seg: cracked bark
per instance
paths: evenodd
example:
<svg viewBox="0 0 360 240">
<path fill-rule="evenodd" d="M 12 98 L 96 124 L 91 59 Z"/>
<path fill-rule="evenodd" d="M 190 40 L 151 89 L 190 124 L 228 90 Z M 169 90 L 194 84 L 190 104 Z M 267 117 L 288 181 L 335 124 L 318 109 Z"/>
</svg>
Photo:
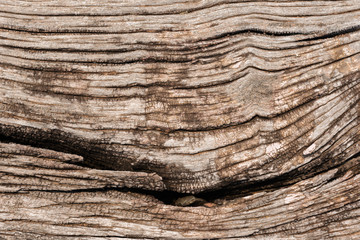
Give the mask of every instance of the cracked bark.
<svg viewBox="0 0 360 240">
<path fill-rule="evenodd" d="M 161 1 L 154 3 L 143 1 L 76 2 L 65 0 L 60 3 L 0 0 L 0 219 L 0 238 L 11 239 L 171 238 L 180 239 L 186 238 L 311 239 L 360 239 L 360 155 L 360 14 L 358 1 L 269 1 Z M 196 206 L 173 206 L 174 199 L 192 193 L 212 204 Z"/>
</svg>

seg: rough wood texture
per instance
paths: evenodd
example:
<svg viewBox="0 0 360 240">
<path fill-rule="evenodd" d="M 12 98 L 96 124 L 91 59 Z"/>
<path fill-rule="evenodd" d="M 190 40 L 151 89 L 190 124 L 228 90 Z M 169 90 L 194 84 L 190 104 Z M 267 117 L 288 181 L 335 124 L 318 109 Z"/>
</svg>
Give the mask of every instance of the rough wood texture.
<svg viewBox="0 0 360 240">
<path fill-rule="evenodd" d="M 10 238 L 76 238 L 107 237 L 150 238 L 156 237 L 195 238 L 267 237 L 278 238 L 321 239 L 325 238 L 360 239 L 359 212 L 360 90 L 360 4 L 358 0 L 334 1 L 191 1 L 187 0 L 135 1 L 14 1 L 0 0 L 0 136 L 2 140 L 0 147 L 0 196 L 2 204 L 0 214 L 0 234 Z M 176 193 L 198 194 L 216 203 L 215 207 L 173 207 L 163 195 Z"/>
</svg>

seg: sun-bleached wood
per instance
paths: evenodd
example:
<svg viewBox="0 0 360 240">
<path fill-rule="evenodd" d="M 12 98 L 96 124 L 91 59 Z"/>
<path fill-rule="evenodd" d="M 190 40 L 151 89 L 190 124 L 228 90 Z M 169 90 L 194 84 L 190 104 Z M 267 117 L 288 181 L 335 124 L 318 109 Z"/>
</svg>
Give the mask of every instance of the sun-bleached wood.
<svg viewBox="0 0 360 240">
<path fill-rule="evenodd" d="M 136 1 L 16 1 L 0 0 L 0 136 L 3 142 L 0 146 L 1 166 L 0 191 L 4 199 L 0 229 L 9 237 L 17 232 L 22 237 L 40 236 L 65 237 L 166 237 L 183 238 L 250 237 L 255 239 L 266 236 L 320 239 L 324 237 L 349 239 L 358 237 L 358 164 L 360 143 L 360 4 L 357 0 L 335 1 L 190 1 L 186 0 Z M 180 193 L 219 194 L 216 208 L 195 207 L 184 209 L 166 204 L 152 195 L 164 190 Z M 62 213 L 47 218 L 42 212 Z M 72 216 L 67 215 L 68 208 L 77 210 Z M 92 205 L 97 213 L 90 216 Z M 89 203 L 91 195 L 95 203 Z"/>
</svg>

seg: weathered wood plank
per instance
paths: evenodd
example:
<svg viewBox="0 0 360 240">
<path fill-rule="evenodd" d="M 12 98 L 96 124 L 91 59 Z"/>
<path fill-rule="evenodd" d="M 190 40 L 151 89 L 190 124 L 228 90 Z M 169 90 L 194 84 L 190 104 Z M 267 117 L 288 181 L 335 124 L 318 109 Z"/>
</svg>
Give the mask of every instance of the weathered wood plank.
<svg viewBox="0 0 360 240">
<path fill-rule="evenodd" d="M 152 6 L 153 15 L 142 16 L 144 9 L 139 12 L 128 13 L 124 7 L 107 16 L 89 13 L 102 6 L 84 6 L 83 13 L 63 13 L 51 4 L 45 4 L 33 13 L 20 13 L 20 9 L 33 9 L 32 5 L 18 7 L 3 13 L 7 18 L 1 21 L 2 77 L 2 125 L 27 126 L 42 130 L 57 129 L 74 136 L 69 138 L 83 138 L 89 141 L 107 141 L 116 152 L 122 152 L 126 157 L 126 164 L 118 163 L 125 168 L 145 168 L 167 177 L 170 190 L 197 192 L 235 181 L 259 180 L 283 174 L 315 160 L 319 154 L 334 158 L 338 155 L 330 148 L 329 139 L 336 141 L 338 134 L 345 126 L 358 124 L 359 76 L 359 35 L 355 21 L 360 19 L 356 6 L 346 6 L 320 1 L 315 4 L 299 2 L 293 7 L 311 16 L 299 18 L 295 11 L 292 18 L 282 13 L 289 3 L 238 3 L 214 2 L 212 7 L 204 6 L 187 14 L 171 13 L 157 13 L 164 5 Z M 163 166 L 171 163 L 187 172 L 188 182 L 178 185 L 178 174 Z M 102 31 L 86 25 L 98 20 L 110 25 Z M 72 30 L 71 24 L 78 26 L 77 34 L 54 33 L 63 29 Z M 335 6 L 320 9 L 335 17 L 329 18 L 315 10 L 324 4 Z M 258 17 L 270 8 L 271 21 Z M 172 27 L 164 28 L 166 21 L 182 26 L 181 30 Z M 17 32 L 15 27 L 8 27 L 8 21 L 27 30 Z M 34 33 L 31 26 L 41 29 L 41 25 L 46 26 L 45 32 Z M 216 26 L 203 27 L 203 24 L 212 22 L 222 26 L 219 31 Z M 225 14 L 228 18 L 218 19 L 212 12 Z M 127 34 L 125 29 L 127 25 L 136 32 Z M 192 18 L 199 10 L 204 18 Z M 271 175 L 265 165 L 276 169 Z M 348 156 L 353 155 L 357 150 L 348 149 Z M 132 25 L 132 21 L 142 27 L 142 31 Z M 288 21 L 274 20 L 279 17 L 286 17 Z M 336 30 L 331 30 L 331 24 L 338 24 Z M 268 21 L 278 23 L 269 28 Z M 104 159 L 91 159 L 105 164 Z M 343 25 L 337 18 L 347 19 Z M 349 33 L 343 34 L 341 29 L 349 29 Z M 80 33 L 91 29 L 93 34 Z M 286 25 L 294 30 L 285 30 Z M 301 41 L 310 38 L 321 39 Z M 343 16 L 351 13 L 351 18 Z M 329 37 L 332 32 L 337 37 Z M 254 170 L 244 172 L 244 168 Z M 302 32 L 295 29 L 301 26 Z M 129 24 L 120 24 L 123 20 Z"/>
<path fill-rule="evenodd" d="M 83 223 L 88 227 L 80 227 L 82 218 L 72 228 L 61 224 L 62 218 L 53 217 L 54 233 L 35 222 L 17 222 L 13 200 L 5 204 L 4 235 L 18 230 L 26 237 L 25 229 L 32 226 L 31 235 L 45 230 L 47 236 L 61 237 L 61 230 L 78 237 L 103 236 L 106 227 L 110 236 L 145 237 L 260 237 L 264 236 L 306 238 L 337 238 L 357 238 L 357 215 L 358 194 L 349 200 L 345 197 L 345 187 L 339 179 L 343 179 L 352 191 L 357 191 L 358 170 L 347 166 L 357 161 L 360 147 L 360 4 L 358 0 L 335 1 L 220 1 L 163 0 L 152 2 L 142 0 L 128 1 L 21 1 L 0 0 L 0 138 L 1 170 L 0 184 L 5 198 L 10 197 L 23 199 L 19 206 L 27 206 L 26 201 L 54 201 L 56 207 L 62 201 L 51 199 L 77 195 L 80 202 L 85 201 L 88 189 L 94 196 L 116 202 L 117 196 L 131 199 L 117 202 L 120 210 L 127 200 L 133 203 L 149 198 L 150 212 L 143 212 L 130 224 L 130 213 L 110 213 L 111 220 L 103 218 L 97 230 L 95 218 Z M 215 208 L 219 215 L 204 207 L 187 209 L 162 204 L 144 190 L 208 194 L 213 190 L 222 199 L 226 191 L 235 201 Z M 259 212 L 237 210 L 245 195 L 255 192 L 272 200 L 269 207 L 254 195 L 249 195 L 256 206 L 261 206 Z M 290 208 L 280 200 L 282 191 L 313 197 L 300 200 Z M 296 188 L 328 174 L 331 181 L 324 179 L 314 188 Z M 339 209 L 351 206 L 338 220 L 324 220 Z M 135 194 L 106 190 L 108 186 L 120 189 L 137 189 Z M 101 203 L 101 215 L 111 210 Z M 141 226 L 147 231 L 134 233 L 135 226 Z M 26 217 L 31 216 L 32 206 L 25 210 Z M 147 225 L 146 219 L 161 217 Z M 264 213 L 258 224 L 252 220 Z M 293 230 L 296 220 L 301 228 Z M 345 220 L 350 208 L 353 215 Z M 277 189 L 269 194 L 263 189 Z M 194 215 L 186 215 L 188 211 L 195 211 Z M 8 216 L 16 220 L 7 222 Z M 256 214 L 248 219 L 241 217 Z"/>
</svg>

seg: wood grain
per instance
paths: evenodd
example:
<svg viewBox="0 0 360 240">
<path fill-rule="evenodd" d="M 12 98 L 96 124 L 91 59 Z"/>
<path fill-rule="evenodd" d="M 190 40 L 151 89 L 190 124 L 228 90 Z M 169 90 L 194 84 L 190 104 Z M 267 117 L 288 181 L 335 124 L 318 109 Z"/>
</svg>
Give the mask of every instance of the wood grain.
<svg viewBox="0 0 360 240">
<path fill-rule="evenodd" d="M 0 0 L 0 120 L 1 198 L 10 199 L 3 207 L 0 230 L 9 237 L 18 232 L 20 237 L 88 238 L 105 237 L 153 238 L 157 236 L 179 238 L 264 237 L 310 239 L 357 239 L 360 231 L 358 224 L 358 159 L 360 150 L 360 3 L 356 0 L 332 1 L 228 1 L 224 0 L 196 1 L 185 0 L 135 1 L 60 1 Z M 158 191 L 206 195 L 209 199 L 225 199 L 225 204 L 215 208 L 182 208 L 169 205 L 155 197 Z M 100 217 L 90 215 L 92 204 L 86 204 L 90 195 L 95 197 Z M 43 208 L 58 214 L 46 219 L 40 206 L 49 206 Z M 68 217 L 67 208 L 79 211 Z M 252 204 L 256 205 L 255 210 L 244 207 Z M 31 220 L 34 211 L 40 214 Z M 134 232 L 139 225 L 143 230 Z"/>
</svg>

